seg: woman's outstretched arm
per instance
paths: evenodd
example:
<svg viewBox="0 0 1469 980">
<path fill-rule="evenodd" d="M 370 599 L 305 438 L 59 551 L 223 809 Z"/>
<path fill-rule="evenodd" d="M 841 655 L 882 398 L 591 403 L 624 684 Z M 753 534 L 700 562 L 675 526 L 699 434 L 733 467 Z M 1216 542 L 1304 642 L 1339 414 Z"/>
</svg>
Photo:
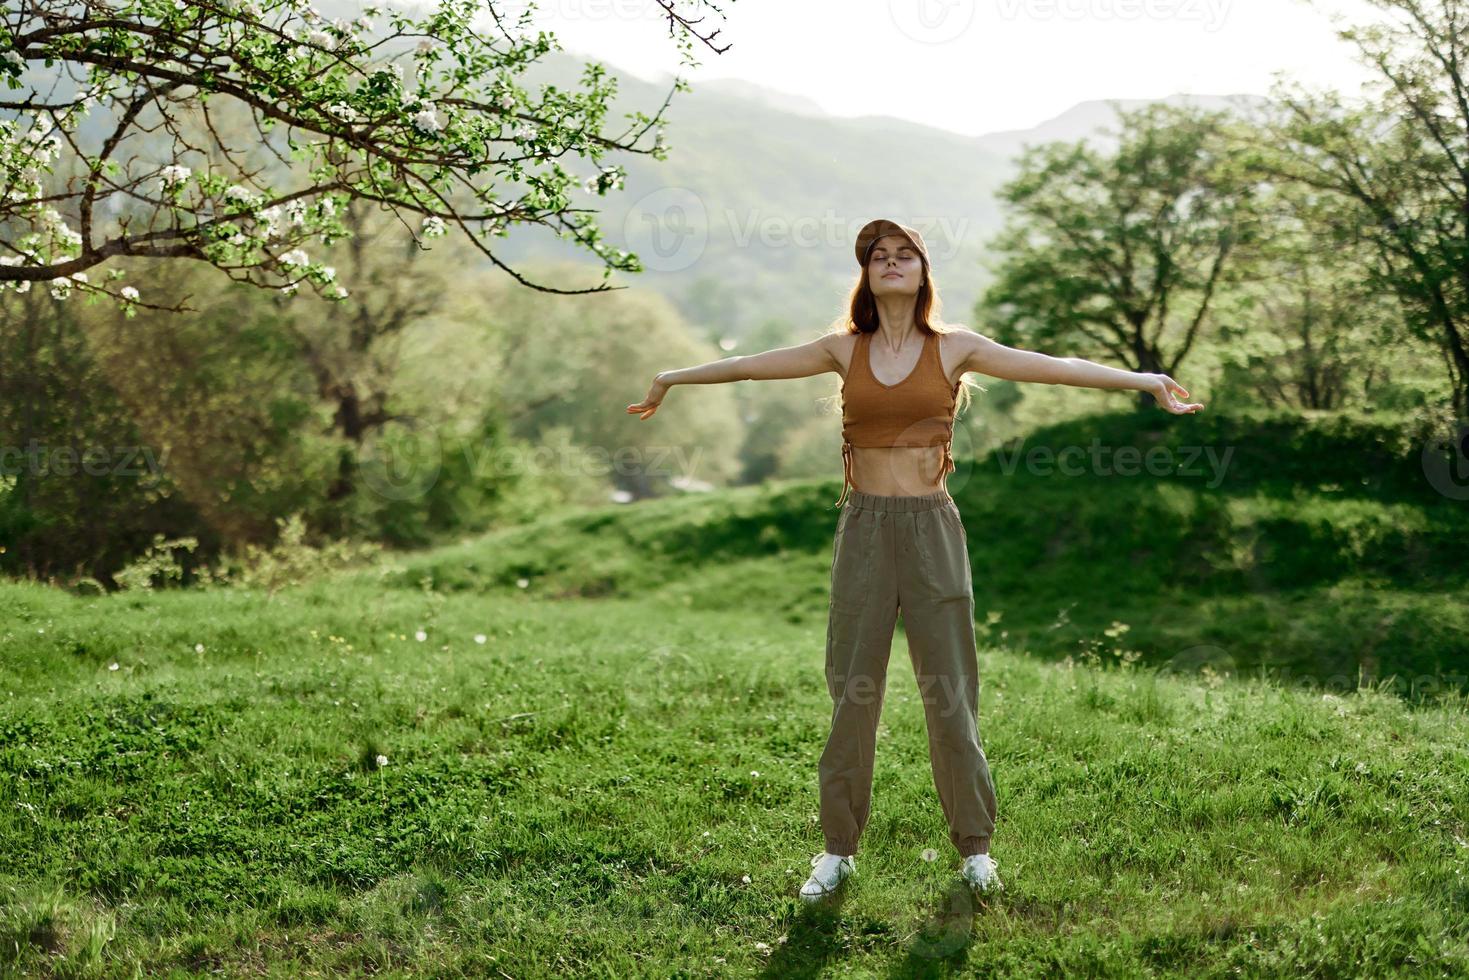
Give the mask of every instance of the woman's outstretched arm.
<svg viewBox="0 0 1469 980">
<path fill-rule="evenodd" d="M 1187 404 L 1177 400 L 1173 393 L 1189 398 L 1188 391 L 1165 374 L 1126 371 L 1076 357 L 1059 357 L 1005 346 L 973 331 L 964 330 L 967 345 L 964 368 L 1007 380 L 1067 385 L 1103 389 L 1123 389 L 1147 391 L 1153 395 L 1161 407 L 1175 414 L 1191 413 L 1204 407 L 1202 403 Z"/>
<path fill-rule="evenodd" d="M 755 354 L 726 358 L 691 367 L 660 372 L 656 376 L 646 398 L 640 403 L 627 405 L 627 412 L 646 419 L 656 411 L 668 389 L 677 384 L 710 384 L 746 380 L 770 380 L 807 377 L 841 368 L 833 352 L 833 334 L 827 334 L 805 344 L 774 349 Z"/>
</svg>

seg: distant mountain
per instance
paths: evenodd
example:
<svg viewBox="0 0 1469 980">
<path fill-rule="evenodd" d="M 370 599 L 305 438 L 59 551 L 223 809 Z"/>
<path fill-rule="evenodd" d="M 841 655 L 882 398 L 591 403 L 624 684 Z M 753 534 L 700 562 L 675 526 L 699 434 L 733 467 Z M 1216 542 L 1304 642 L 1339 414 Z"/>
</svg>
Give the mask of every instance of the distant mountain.
<svg viewBox="0 0 1469 980">
<path fill-rule="evenodd" d="M 981 265 L 987 242 L 1003 223 L 994 192 L 1013 172 L 1013 159 L 1025 143 L 1091 137 L 1099 147 L 1111 142 L 1098 131 L 1115 123 L 1115 111 L 1104 101 L 1088 101 L 1034 127 L 972 137 L 892 117 L 841 117 L 825 114 L 811 99 L 738 80 L 695 81 L 690 92 L 675 94 L 666 115 L 670 159 L 663 163 L 637 155 L 618 158 L 629 174 L 625 190 L 602 198 L 581 198 L 599 212 L 598 223 L 610 240 L 639 254 L 649 271 L 615 280 L 663 291 L 707 335 L 741 337 L 769 319 L 785 321 L 799 341 L 839 315 L 858 270 L 850 245 L 857 230 L 872 217 L 890 217 L 921 230 L 932 255 L 946 319 L 966 324 L 989 277 Z M 609 120 L 638 108 L 652 114 L 673 84 L 646 81 L 607 65 L 620 87 Z M 533 92 L 542 84 L 575 85 L 587 57 L 552 51 L 524 77 Z M 505 260 L 545 256 L 574 259 L 584 254 L 547 234 L 528 234 L 500 247 Z M 1225 98 L 1179 96 L 1162 101 L 1221 108 L 1235 104 Z M 1127 109 L 1145 102 L 1121 100 Z"/>
<path fill-rule="evenodd" d="M 1099 148 L 1109 149 L 1115 146 L 1115 139 L 1102 131 L 1115 128 L 1117 113 L 1111 102 L 1115 101 L 1123 110 L 1130 111 L 1157 102 L 1173 106 L 1186 106 L 1207 110 L 1224 110 L 1243 112 L 1268 104 L 1269 99 L 1248 95 L 1224 96 L 1200 96 L 1176 94 L 1157 100 L 1129 99 L 1087 101 L 1076 105 L 1062 113 L 1033 127 L 996 132 L 977 137 L 976 142 L 990 152 L 1010 159 L 1020 153 L 1024 144 L 1039 144 L 1054 141 L 1074 142 L 1084 137 Z"/>
<path fill-rule="evenodd" d="M 985 241 L 1000 224 L 993 191 L 1010 169 L 1007 161 L 964 136 L 889 117 L 840 118 L 824 114 L 809 100 L 730 80 L 716 80 L 676 94 L 665 116 L 671 157 L 663 163 L 638 155 L 616 158 L 629 172 L 625 190 L 604 198 L 587 198 L 608 238 L 642 256 L 648 272 L 616 280 L 660 289 L 711 336 L 741 336 L 768 319 L 786 321 L 798 337 L 809 335 L 838 315 L 858 272 L 851 244 L 856 231 L 871 218 L 885 216 L 915 226 L 926 236 L 948 319 L 966 323 L 983 278 L 978 263 Z M 670 88 L 629 76 L 609 67 L 621 83 L 609 120 L 634 109 L 655 112 Z M 553 52 L 525 76 L 533 91 L 542 84 L 573 85 L 585 65 L 580 58 Z M 562 241 L 543 234 L 523 237 L 502 250 L 506 258 L 541 256 L 575 257 L 580 253 Z"/>
<path fill-rule="evenodd" d="M 829 117 L 828 113 L 815 102 L 809 98 L 760 85 L 744 79 L 733 78 L 704 79 L 698 83 L 698 90 L 708 93 L 716 93 L 740 99 L 775 110 L 797 115 Z"/>
</svg>

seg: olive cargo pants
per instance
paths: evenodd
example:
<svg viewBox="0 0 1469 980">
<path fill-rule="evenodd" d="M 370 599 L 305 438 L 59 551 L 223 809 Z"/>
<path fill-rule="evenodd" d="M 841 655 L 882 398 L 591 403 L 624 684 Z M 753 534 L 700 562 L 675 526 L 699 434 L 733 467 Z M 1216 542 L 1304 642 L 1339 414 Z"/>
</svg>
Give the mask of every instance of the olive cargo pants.
<svg viewBox="0 0 1469 980">
<path fill-rule="evenodd" d="M 953 844 L 962 856 L 987 852 L 997 813 L 994 787 L 978 732 L 978 678 L 973 595 L 966 534 L 956 504 L 946 491 L 920 496 L 884 496 L 851 491 L 835 530 L 825 670 L 833 705 L 832 728 L 819 762 L 820 822 L 828 853 L 854 855 L 870 811 L 876 731 L 884 700 L 887 665 L 900 606 L 910 654 L 924 707 L 933 777 Z"/>
</svg>

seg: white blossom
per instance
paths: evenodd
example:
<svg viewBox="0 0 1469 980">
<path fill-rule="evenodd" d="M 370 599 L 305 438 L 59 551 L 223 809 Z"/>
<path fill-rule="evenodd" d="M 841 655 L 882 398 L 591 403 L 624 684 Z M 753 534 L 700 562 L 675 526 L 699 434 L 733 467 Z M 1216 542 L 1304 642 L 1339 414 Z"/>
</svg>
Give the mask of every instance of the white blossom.
<svg viewBox="0 0 1469 980">
<path fill-rule="evenodd" d="M 122 287 L 120 292 L 124 299 L 136 302 L 139 298 L 139 291 L 134 287 L 129 285 Z"/>
<path fill-rule="evenodd" d="M 261 217 L 265 222 L 265 233 L 268 238 L 274 238 L 279 236 L 279 220 L 282 209 L 280 205 L 274 205 L 261 212 Z"/>
<path fill-rule="evenodd" d="M 435 114 L 435 110 L 431 105 L 416 113 L 413 118 L 413 125 L 423 133 L 434 133 L 440 131 L 442 127 Z"/>
<path fill-rule="evenodd" d="M 241 185 L 235 185 L 228 188 L 225 193 L 226 200 L 238 200 L 247 205 L 251 205 L 259 203 L 261 196 L 256 192 L 248 188 Z"/>
<path fill-rule="evenodd" d="M 164 167 L 161 173 L 162 188 L 166 191 L 189 180 L 192 172 L 189 167 L 174 164 Z"/>
</svg>

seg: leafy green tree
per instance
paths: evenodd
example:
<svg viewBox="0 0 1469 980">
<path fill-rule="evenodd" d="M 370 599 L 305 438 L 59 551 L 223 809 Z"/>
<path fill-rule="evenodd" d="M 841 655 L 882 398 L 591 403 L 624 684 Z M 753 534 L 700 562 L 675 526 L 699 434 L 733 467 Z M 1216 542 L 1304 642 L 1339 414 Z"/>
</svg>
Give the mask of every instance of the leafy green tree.
<svg viewBox="0 0 1469 980">
<path fill-rule="evenodd" d="M 1012 213 L 992 245 L 994 279 L 977 306 L 980 321 L 991 325 L 1001 343 L 1065 351 L 1084 357 L 1113 360 L 1130 370 L 1174 375 L 1208 324 L 1216 297 L 1232 280 L 1231 255 L 1259 232 L 1252 214 L 1252 187 L 1236 179 L 1227 161 L 1226 114 L 1152 104 L 1131 112 L 1121 110 L 1120 146 L 1109 156 L 1096 151 L 1085 141 L 1028 146 L 1018 161 L 1019 173 L 999 191 Z M 1153 404 L 1152 396 L 1140 392 L 1135 405 L 1146 412 Z"/>
<path fill-rule="evenodd" d="M 1317 234 L 1317 247 L 1327 251 L 1365 243 L 1373 254 L 1364 285 L 1398 298 L 1410 332 L 1440 349 L 1450 384 L 1452 407 L 1458 418 L 1469 417 L 1469 79 L 1465 75 L 1465 45 L 1469 6 L 1464 0 L 1366 0 L 1369 6 L 1388 15 L 1383 22 L 1342 29 L 1337 36 L 1355 45 L 1362 61 L 1379 72 L 1379 84 L 1364 106 L 1346 106 L 1338 92 L 1312 93 L 1280 83 L 1272 95 L 1283 111 L 1262 125 L 1259 141 L 1241 166 L 1268 179 L 1294 181 L 1334 198 L 1335 213 Z"/>
<path fill-rule="evenodd" d="M 1227 298 L 1213 352 L 1224 366 L 1225 384 L 1259 403 L 1270 407 L 1320 411 L 1379 405 L 1393 387 L 1393 361 L 1410 359 L 1401 342 L 1402 317 L 1397 300 L 1368 282 L 1369 250 L 1361 243 L 1342 243 L 1335 249 L 1320 248 L 1321 230 L 1335 220 L 1335 198 L 1296 183 L 1277 185 L 1260 199 L 1270 232 L 1254 247 L 1250 260 L 1251 276 Z"/>
<path fill-rule="evenodd" d="M 279 299 L 280 316 L 314 382 L 317 395 L 331 410 L 330 431 L 340 438 L 336 475 L 325 493 L 330 504 L 346 500 L 356 492 L 365 443 L 387 425 L 404 420 L 393 404 L 399 345 L 404 333 L 439 310 L 463 267 L 445 246 L 423 249 L 411 239 L 396 234 L 396 223 L 359 200 L 346 207 L 343 221 L 352 232 L 340 260 L 359 287 L 353 303 L 297 302 Z"/>
<path fill-rule="evenodd" d="M 579 92 L 550 86 L 533 96 L 515 78 L 555 44 L 553 35 L 531 31 L 531 6 L 512 24 L 495 1 L 439 3 L 418 20 L 390 7 L 366 6 L 356 18 L 326 17 L 304 0 L 220 0 L 186 3 L 163 0 L 93 0 L 87 3 L 27 2 L 0 24 L 0 72 L 11 90 L 29 89 L 23 98 L 0 103 L 14 118 L 0 118 L 0 284 L 15 289 L 46 282 L 58 299 L 76 291 L 108 294 L 128 312 L 156 305 L 143 289 L 87 274 L 113 256 L 194 259 L 210 263 L 240 281 L 293 294 L 303 283 L 331 300 L 349 295 L 325 260 L 307 250 L 349 236 L 342 217 L 350 201 L 364 200 L 394 213 L 417 241 L 459 229 L 478 252 L 527 287 L 562 292 L 524 279 L 491 248 L 513 225 L 541 225 L 600 257 L 605 281 L 614 269 L 639 271 L 636 255 L 605 243 L 592 212 L 574 205 L 576 190 L 602 196 L 623 186 L 624 170 L 602 163 L 614 151 L 666 159 L 662 116 L 633 111 L 623 132 L 603 132 L 615 81 L 598 62 L 587 65 Z M 689 63 L 695 39 L 713 44 L 667 1 L 670 29 Z M 580 176 L 561 162 L 568 152 L 591 163 L 591 173 Z M 48 188 L 46 178 L 58 168 L 72 171 L 62 187 Z"/>
<path fill-rule="evenodd" d="M 0 296 L 0 461 L 8 487 L 0 490 L 0 567 L 39 576 L 86 574 L 104 581 L 159 533 L 196 539 L 199 548 L 184 561 L 204 560 L 242 542 L 264 540 L 276 533 L 276 517 L 317 506 L 331 478 L 335 447 L 306 371 L 269 311 L 270 298 L 248 287 L 233 285 L 223 291 L 204 288 L 205 308 L 193 314 L 129 318 L 105 303 L 58 303 L 39 290 Z M 174 297 L 219 276 L 205 266 L 185 267 L 159 289 Z M 117 262 L 129 271 L 143 260 L 123 258 Z"/>
</svg>

